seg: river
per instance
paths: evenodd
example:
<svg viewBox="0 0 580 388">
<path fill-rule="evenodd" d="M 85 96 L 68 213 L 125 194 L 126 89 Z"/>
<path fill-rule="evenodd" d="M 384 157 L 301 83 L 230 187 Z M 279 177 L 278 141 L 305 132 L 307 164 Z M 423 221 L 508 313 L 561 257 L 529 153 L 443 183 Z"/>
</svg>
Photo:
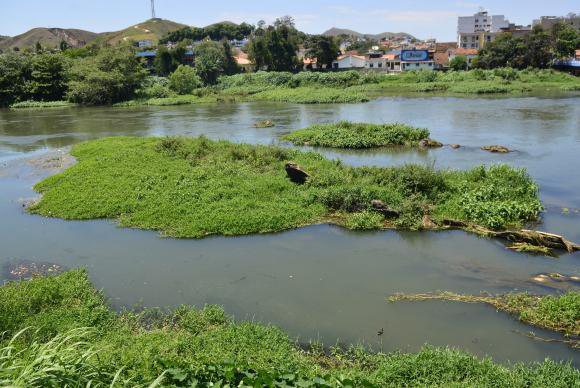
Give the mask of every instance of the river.
<svg viewBox="0 0 580 388">
<path fill-rule="evenodd" d="M 299 341 L 320 340 L 327 345 L 361 343 L 375 350 L 415 351 L 425 344 L 459 347 L 480 356 L 489 355 L 498 361 L 569 360 L 580 366 L 580 353 L 562 344 L 537 341 L 523 335 L 529 331 L 546 338 L 561 338 L 555 334 L 531 328 L 488 306 L 437 302 L 388 304 L 385 297 L 396 292 L 416 293 L 445 290 L 462 293 L 525 291 L 539 293 L 552 292 L 529 281 L 535 274 L 555 272 L 579 276 L 580 253 L 553 259 L 511 252 L 499 241 L 483 239 L 460 231 L 438 232 L 352 232 L 334 226 L 320 225 L 269 235 L 193 240 L 162 239 L 154 232 L 119 228 L 110 220 L 73 222 L 28 215 L 22 208 L 21 199 L 35 196 L 31 186 L 47 174 L 28 164 L 30 158 L 86 140 L 115 135 L 148 136 L 183 135 L 261 144 L 277 144 L 281 135 L 310 124 L 344 119 L 379 123 L 396 121 L 430 129 L 435 140 L 463 145 L 460 149 L 445 148 L 433 150 L 318 151 L 351 164 L 383 166 L 413 162 L 434 165 L 438 168 L 468 168 L 477 164 L 506 163 L 526 168 L 541 187 L 541 195 L 547 210 L 539 229 L 561 234 L 580 243 L 580 99 L 579 95 L 566 96 L 502 98 L 407 97 L 383 97 L 365 104 L 307 105 L 252 103 L 130 108 L 74 108 L 14 111 L 0 109 L 0 267 L 13 260 L 47 261 L 70 268 L 85 267 L 98 288 L 102 288 L 114 307 L 220 304 L 238 319 L 251 319 L 280 326 Z M 479 150 L 480 146 L 494 144 L 506 145 L 517 152 L 499 156 Z M 253 123 L 269 118 L 277 124 L 274 128 L 255 129 Z M 379 329 L 384 329 L 384 336 L 376 336 Z"/>
</svg>

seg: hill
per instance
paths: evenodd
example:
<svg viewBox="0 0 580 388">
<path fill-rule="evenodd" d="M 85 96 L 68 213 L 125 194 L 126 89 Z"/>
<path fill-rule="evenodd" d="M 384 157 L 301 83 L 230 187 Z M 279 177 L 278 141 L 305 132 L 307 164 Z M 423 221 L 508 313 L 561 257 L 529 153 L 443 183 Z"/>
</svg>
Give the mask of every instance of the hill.
<svg viewBox="0 0 580 388">
<path fill-rule="evenodd" d="M 152 40 L 155 45 L 160 38 L 170 32 L 178 30 L 188 26 L 186 25 L 168 20 L 156 18 L 157 19 L 150 19 L 142 23 L 137 24 L 120 31 L 103 33 L 98 38 L 94 40 L 93 44 L 100 45 L 104 44 L 115 45 L 121 42 L 144 40 Z"/>
<path fill-rule="evenodd" d="M 34 28 L 24 33 L 14 37 L 6 37 L 6 39 L 0 39 L 0 49 L 10 49 L 14 47 L 23 48 L 35 46 L 38 41 L 44 47 L 51 48 L 58 47 L 63 40 L 73 47 L 80 47 L 94 40 L 98 34 L 88 31 L 76 29 L 50 28 Z"/>
<path fill-rule="evenodd" d="M 363 38 L 379 40 L 384 38 L 389 39 L 403 39 L 405 38 L 413 40 L 416 39 L 413 35 L 407 33 L 401 32 L 396 33 L 390 32 L 385 32 L 377 34 L 367 34 L 348 29 L 343 29 L 334 27 L 321 34 L 327 36 L 338 36 L 342 35 L 353 36 L 357 38 Z"/>
</svg>

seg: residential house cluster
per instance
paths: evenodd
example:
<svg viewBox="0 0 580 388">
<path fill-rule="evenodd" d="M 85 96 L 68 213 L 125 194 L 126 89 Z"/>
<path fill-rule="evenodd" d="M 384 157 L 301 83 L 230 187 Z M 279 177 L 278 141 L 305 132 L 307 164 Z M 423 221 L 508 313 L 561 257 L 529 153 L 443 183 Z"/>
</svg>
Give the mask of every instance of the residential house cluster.
<svg viewBox="0 0 580 388">
<path fill-rule="evenodd" d="M 352 69 L 362 69 L 389 72 L 393 73 L 414 70 L 435 70 L 435 63 L 433 57 L 434 52 L 430 50 L 420 50 L 416 49 L 406 50 L 391 50 L 384 52 L 376 49 L 370 51 L 365 55 L 360 55 L 355 52 L 347 52 L 337 58 L 333 63 L 333 69 L 337 70 Z"/>
</svg>

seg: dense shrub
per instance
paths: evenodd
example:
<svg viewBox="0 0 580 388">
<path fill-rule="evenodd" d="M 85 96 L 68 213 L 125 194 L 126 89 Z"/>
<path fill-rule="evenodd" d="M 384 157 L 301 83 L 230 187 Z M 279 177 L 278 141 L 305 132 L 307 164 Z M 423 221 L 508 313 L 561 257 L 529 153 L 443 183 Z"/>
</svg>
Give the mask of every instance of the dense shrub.
<svg viewBox="0 0 580 388">
<path fill-rule="evenodd" d="M 69 89 L 67 95 L 68 99 L 72 102 L 88 105 L 96 105 L 109 104 L 130 99 L 134 96 L 136 90 L 141 84 L 146 75 L 146 71 L 135 56 L 134 52 L 122 47 L 117 48 L 101 49 L 96 56 L 80 59 L 73 64 L 70 73 Z"/>
<path fill-rule="evenodd" d="M 194 90 L 203 86 L 203 83 L 201 79 L 197 74 L 196 70 L 189 66 L 185 65 L 180 65 L 169 77 L 169 81 L 168 85 L 170 89 L 180 95 L 191 94 Z"/>
<path fill-rule="evenodd" d="M 169 87 L 169 80 L 164 77 L 149 76 L 144 79 L 139 89 L 136 90 L 136 97 L 141 99 L 162 98 L 167 98 L 172 96 L 175 94 Z"/>
</svg>

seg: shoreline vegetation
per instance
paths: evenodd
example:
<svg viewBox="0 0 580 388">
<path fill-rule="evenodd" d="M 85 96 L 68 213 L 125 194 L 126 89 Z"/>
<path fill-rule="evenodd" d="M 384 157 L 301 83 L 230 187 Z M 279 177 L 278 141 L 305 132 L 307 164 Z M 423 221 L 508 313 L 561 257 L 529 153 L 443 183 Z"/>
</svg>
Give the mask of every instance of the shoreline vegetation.
<svg viewBox="0 0 580 388">
<path fill-rule="evenodd" d="M 363 103 L 381 96 L 406 94 L 463 96 L 470 95 L 518 95 L 535 92 L 568 92 L 580 90 L 580 78 L 552 70 L 516 70 L 509 68 L 498 68 L 493 70 L 481 70 L 439 72 L 429 71 L 413 71 L 392 75 L 370 72 L 351 71 L 337 72 L 266 72 L 246 73 L 220 77 L 215 85 L 196 88 L 189 93 L 181 95 L 169 89 L 166 85 L 168 81 L 162 77 L 149 77 L 142 82 L 148 86 L 138 90 L 137 98 L 112 104 L 118 107 L 151 106 L 163 106 L 227 102 L 265 101 L 305 104 L 332 103 Z M 44 103 L 39 101 L 26 101 L 10 105 L 13 109 L 33 107 L 42 108 Z M 48 102 L 46 108 L 53 104 L 61 104 L 65 102 Z"/>
<path fill-rule="evenodd" d="M 137 100 L 127 103 L 120 103 L 119 106 L 158 105 L 170 105 L 175 104 L 217 101 L 266 101 L 311 104 L 318 103 L 357 103 L 366 102 L 384 95 L 416 94 L 421 95 L 494 95 L 521 94 L 545 91 L 566 92 L 580 90 L 580 79 L 569 75 L 551 70 L 516 70 L 509 68 L 500 68 L 492 70 L 453 71 L 445 73 L 422 71 L 415 71 L 394 75 L 370 72 L 350 71 L 325 73 L 321 72 L 303 72 L 295 74 L 287 72 L 258 72 L 219 77 L 217 85 L 194 91 L 199 99 L 191 98 L 183 100 L 173 97 Z"/>
<path fill-rule="evenodd" d="M 570 387 L 580 382 L 580 371 L 570 364 L 551 361 L 500 365 L 488 358 L 480 359 L 461 350 L 428 346 L 416 353 L 374 353 L 359 346 L 325 348 L 319 343 L 300 346 L 278 327 L 252 322 L 236 322 L 218 306 L 207 306 L 201 309 L 185 306 L 169 311 L 155 309 L 115 312 L 109 308 L 102 293 L 94 289 L 85 270 L 73 270 L 54 277 L 38 277 L 28 281 L 10 282 L 0 287 L 0 371 L 0 381 L 7 386 L 138 386 L 220 386 L 296 386 L 329 387 L 359 386 L 374 387 L 419 386 Z"/>
<path fill-rule="evenodd" d="M 28 207 L 31 213 L 71 220 L 108 218 L 117 219 L 122 226 L 157 230 L 165 236 L 181 238 L 199 238 L 214 234 L 226 236 L 276 232 L 319 223 L 333 223 L 355 230 L 388 229 L 444 229 L 458 225 L 467 230 L 474 225 L 480 228 L 480 232 L 522 227 L 526 222 L 537 220 L 543 208 L 538 196 L 538 187 L 524 170 L 502 165 L 488 167 L 480 166 L 467 171 L 443 170 L 417 165 L 384 168 L 347 166 L 336 160 L 329 160 L 316 153 L 272 146 L 237 144 L 226 141 L 212 141 L 205 138 L 145 138 L 115 137 L 91 141 L 74 146 L 70 152 L 79 161 L 74 166 L 37 184 L 34 189 L 42 194 L 40 201 Z M 297 184 L 292 181 L 292 165 L 305 179 Z"/>
<path fill-rule="evenodd" d="M 429 139 L 430 134 L 429 130 L 422 128 L 417 128 L 398 123 L 388 124 L 379 124 L 357 123 L 346 121 L 342 121 L 335 123 L 313 125 L 309 127 L 295 131 L 282 137 L 283 140 L 287 140 L 295 145 L 303 145 L 315 147 L 348 148 L 346 149 L 361 149 L 381 147 L 398 146 L 416 147 L 420 145 L 421 141 Z"/>
<path fill-rule="evenodd" d="M 391 302 L 398 302 L 407 301 L 411 302 L 426 301 L 448 301 L 466 303 L 481 303 L 490 305 L 498 310 L 517 317 L 522 322 L 530 325 L 564 334 L 569 339 L 565 342 L 575 348 L 580 348 L 580 292 L 574 291 L 569 291 L 563 294 L 538 296 L 525 293 L 516 293 L 501 295 L 463 295 L 450 292 L 441 292 L 421 294 L 395 294 L 387 299 Z"/>
</svg>

